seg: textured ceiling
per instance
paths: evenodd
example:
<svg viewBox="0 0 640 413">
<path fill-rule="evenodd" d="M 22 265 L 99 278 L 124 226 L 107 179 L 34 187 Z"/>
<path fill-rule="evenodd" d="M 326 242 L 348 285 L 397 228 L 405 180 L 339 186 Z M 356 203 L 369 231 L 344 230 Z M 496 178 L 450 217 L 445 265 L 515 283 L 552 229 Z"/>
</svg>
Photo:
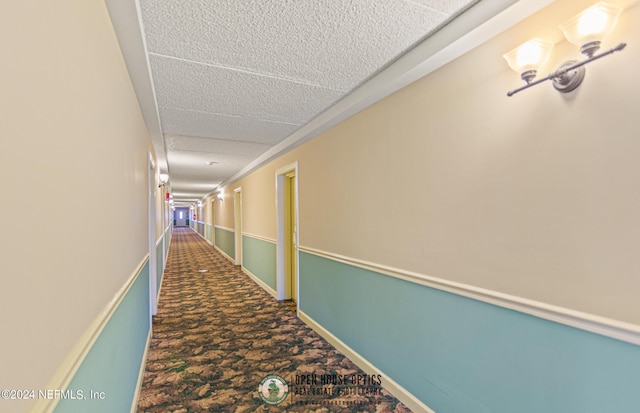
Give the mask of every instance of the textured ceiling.
<svg viewBox="0 0 640 413">
<path fill-rule="evenodd" d="M 197 200 L 262 154 L 289 136 L 478 0 L 279 0 L 246 1 L 232 0 L 140 0 L 149 60 L 175 202 Z"/>
</svg>

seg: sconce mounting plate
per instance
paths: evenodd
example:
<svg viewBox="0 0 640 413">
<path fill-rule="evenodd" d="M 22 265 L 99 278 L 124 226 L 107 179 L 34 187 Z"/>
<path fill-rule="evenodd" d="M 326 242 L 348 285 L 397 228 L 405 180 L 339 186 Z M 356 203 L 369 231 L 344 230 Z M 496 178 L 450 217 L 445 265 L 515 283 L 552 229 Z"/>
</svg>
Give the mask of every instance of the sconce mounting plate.
<svg viewBox="0 0 640 413">
<path fill-rule="evenodd" d="M 566 62 L 560 66 L 552 76 L 552 82 L 555 89 L 562 93 L 569 93 L 578 87 L 583 81 L 585 74 L 585 70 L 584 66 L 574 67 L 580 62 L 573 60 Z"/>
<path fill-rule="evenodd" d="M 524 90 L 549 80 L 551 80 L 555 89 L 563 93 L 570 92 L 579 86 L 583 80 L 585 75 L 585 69 L 583 66 L 589 63 L 618 51 L 622 51 L 626 47 L 626 43 L 620 43 L 615 47 L 607 51 L 600 53 L 582 61 L 569 61 L 560 66 L 556 71 L 544 78 L 533 81 L 517 89 L 508 92 L 506 96 L 511 96 Z"/>
</svg>

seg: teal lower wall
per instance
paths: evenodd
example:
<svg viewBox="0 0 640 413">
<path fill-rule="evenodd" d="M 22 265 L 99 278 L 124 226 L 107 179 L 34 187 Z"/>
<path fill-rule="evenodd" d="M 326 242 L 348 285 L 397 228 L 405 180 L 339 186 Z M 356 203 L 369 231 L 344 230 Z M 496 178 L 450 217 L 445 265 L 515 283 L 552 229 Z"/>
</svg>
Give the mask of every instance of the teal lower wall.
<svg viewBox="0 0 640 413">
<path fill-rule="evenodd" d="M 243 266 L 275 291 L 276 289 L 276 244 L 248 236 L 244 235 L 242 237 Z"/>
<path fill-rule="evenodd" d="M 195 220 L 193 229 L 201 236 L 206 239 L 205 234 L 205 223 L 201 221 L 196 221 Z"/>
<path fill-rule="evenodd" d="M 213 243 L 212 234 L 212 228 L 211 224 L 205 224 L 205 239 L 211 243 Z"/>
<path fill-rule="evenodd" d="M 229 256 L 235 260 L 235 233 L 221 228 L 215 227 L 215 245 L 223 251 Z"/>
<path fill-rule="evenodd" d="M 76 394 L 81 391 L 86 400 L 65 399 L 60 401 L 54 411 L 56 413 L 101 413 L 130 412 L 143 359 L 150 327 L 149 312 L 149 266 L 148 261 L 139 273 L 133 284 L 109 320 L 75 374 L 67 389 Z M 90 399 L 91 392 L 104 392 L 104 399 Z"/>
<path fill-rule="evenodd" d="M 172 232 L 173 228 L 171 228 L 165 232 L 164 249 L 164 259 L 166 263 L 166 261 L 168 254 L 171 240 L 172 236 Z"/>
<path fill-rule="evenodd" d="M 443 291 L 423 286 L 314 255 L 300 252 L 300 309 L 318 323 L 438 413 L 529 413 L 552 412 L 570 413 L 637 412 L 640 405 L 640 347 L 631 344 Z"/>
<path fill-rule="evenodd" d="M 156 285 L 156 297 L 160 290 L 162 279 L 164 271 L 164 243 L 162 240 L 156 247 L 156 272 L 157 276 Z"/>
</svg>

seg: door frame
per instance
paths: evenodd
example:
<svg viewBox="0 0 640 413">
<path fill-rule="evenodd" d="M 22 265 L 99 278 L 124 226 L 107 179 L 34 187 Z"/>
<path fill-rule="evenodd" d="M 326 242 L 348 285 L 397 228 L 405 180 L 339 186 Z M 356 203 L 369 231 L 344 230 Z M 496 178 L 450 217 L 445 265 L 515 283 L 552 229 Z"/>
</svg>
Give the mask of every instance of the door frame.
<svg viewBox="0 0 640 413">
<path fill-rule="evenodd" d="M 157 314 L 157 280 L 156 237 L 156 196 L 157 192 L 156 181 L 156 170 L 152 155 L 149 151 L 148 154 L 148 228 L 149 263 L 149 287 L 150 309 L 150 318 Z"/>
<path fill-rule="evenodd" d="M 242 246 L 242 187 L 237 187 L 239 188 L 234 189 L 234 214 L 235 244 L 235 255 L 234 261 L 235 265 L 242 267 L 242 253 L 243 255 Z"/>
<path fill-rule="evenodd" d="M 292 173 L 295 177 L 295 195 L 293 200 L 296 220 L 296 236 L 295 243 L 298 247 L 295 252 L 296 256 L 296 260 L 295 273 L 297 289 L 297 308 L 299 311 L 300 305 L 299 259 L 300 220 L 299 207 L 299 183 L 298 161 L 275 170 L 276 188 L 277 237 L 276 254 L 276 285 L 277 299 L 282 300 L 291 299 L 290 286 L 290 281 L 287 276 L 286 265 L 286 245 L 287 235 L 285 232 L 286 224 L 286 220 L 291 218 L 286 216 L 286 210 L 285 199 L 288 175 Z"/>
<path fill-rule="evenodd" d="M 211 217 L 211 243 L 214 247 L 215 245 L 215 197 L 212 197 L 210 201 Z"/>
</svg>

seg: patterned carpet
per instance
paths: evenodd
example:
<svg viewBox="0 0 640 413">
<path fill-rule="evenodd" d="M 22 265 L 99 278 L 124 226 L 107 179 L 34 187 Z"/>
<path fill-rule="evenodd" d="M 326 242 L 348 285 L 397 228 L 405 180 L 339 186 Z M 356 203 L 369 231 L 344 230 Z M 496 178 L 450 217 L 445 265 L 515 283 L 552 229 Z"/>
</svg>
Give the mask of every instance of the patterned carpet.
<svg viewBox="0 0 640 413">
<path fill-rule="evenodd" d="M 368 376 L 295 316 L 295 304 L 291 302 L 278 302 L 194 232 L 187 228 L 175 228 L 173 234 L 157 314 L 153 322 L 153 332 L 138 408 L 140 413 L 237 412 L 410 412 L 407 408 L 384 389 L 384 380 L 377 376 Z"/>
</svg>

